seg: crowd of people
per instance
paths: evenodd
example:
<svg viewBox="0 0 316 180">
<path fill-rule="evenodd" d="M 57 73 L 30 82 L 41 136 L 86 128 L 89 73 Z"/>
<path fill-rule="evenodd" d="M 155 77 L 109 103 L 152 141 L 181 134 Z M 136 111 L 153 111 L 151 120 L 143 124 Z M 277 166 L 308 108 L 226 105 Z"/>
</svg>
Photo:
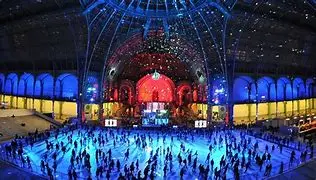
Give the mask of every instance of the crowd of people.
<svg viewBox="0 0 316 180">
<path fill-rule="evenodd" d="M 287 144 L 293 140 L 276 136 L 262 136 L 265 140 L 255 137 L 250 129 L 242 128 L 238 129 L 226 128 L 217 128 L 200 130 L 194 129 L 174 129 L 170 128 L 146 129 L 129 129 L 119 128 L 113 129 L 83 125 L 72 125 L 62 128 L 44 132 L 36 131 L 23 138 L 17 137 L 9 143 L 3 144 L 5 156 L 8 160 L 20 163 L 22 167 L 32 169 L 32 166 L 40 166 L 40 171 L 51 179 L 55 179 L 55 175 L 60 171 L 66 172 L 69 179 L 75 180 L 79 178 L 92 179 L 104 178 L 109 179 L 151 179 L 173 177 L 184 179 L 195 176 L 202 180 L 211 177 L 218 179 L 224 179 L 231 178 L 240 179 L 241 175 L 249 173 L 250 170 L 262 172 L 262 176 L 270 176 L 273 167 L 279 167 L 277 173 L 282 173 L 286 162 L 290 166 L 294 166 L 296 161 L 304 162 L 309 158 L 313 158 L 313 144 L 300 144 L 300 151 L 288 148 Z M 40 161 L 32 160 L 31 152 L 40 146 L 45 146 L 40 156 Z M 288 159 L 276 160 L 275 155 L 284 153 L 284 147 L 289 149 Z M 207 149 L 202 149 L 203 146 L 197 145 L 202 139 Z M 26 147 L 32 151 L 25 151 Z M 301 155 L 297 156 L 298 151 Z"/>
</svg>

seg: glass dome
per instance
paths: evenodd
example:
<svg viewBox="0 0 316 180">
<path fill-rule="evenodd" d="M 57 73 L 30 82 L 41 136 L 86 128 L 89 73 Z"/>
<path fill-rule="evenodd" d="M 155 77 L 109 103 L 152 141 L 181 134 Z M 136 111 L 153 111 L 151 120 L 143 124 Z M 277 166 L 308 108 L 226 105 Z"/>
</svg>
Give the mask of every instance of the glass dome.
<svg viewBox="0 0 316 180">
<path fill-rule="evenodd" d="M 209 7 L 214 7 L 223 13 L 223 14 L 228 15 L 230 10 L 234 4 L 234 0 L 200 0 L 105 0 L 91 1 L 87 0 L 82 2 L 82 3 L 85 8 L 85 13 L 91 12 L 96 8 L 105 8 L 110 7 L 127 15 L 137 17 L 161 18 L 180 17 L 186 14 L 189 14 L 203 9 Z"/>
</svg>

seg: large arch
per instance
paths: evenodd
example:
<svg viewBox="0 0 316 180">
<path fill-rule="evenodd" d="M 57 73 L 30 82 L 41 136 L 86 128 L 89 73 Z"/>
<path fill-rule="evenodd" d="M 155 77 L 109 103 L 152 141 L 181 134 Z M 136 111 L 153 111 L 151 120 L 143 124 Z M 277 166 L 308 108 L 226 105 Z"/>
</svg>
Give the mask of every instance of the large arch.
<svg viewBox="0 0 316 180">
<path fill-rule="evenodd" d="M 32 74 L 28 73 L 24 73 L 20 78 L 18 88 L 18 95 L 25 96 L 33 96 L 34 84 L 34 76 Z"/>
<path fill-rule="evenodd" d="M 304 81 L 300 78 L 298 78 L 298 77 L 294 79 L 293 82 L 293 99 L 295 99 L 304 98 L 305 96 L 305 85 Z"/>
<path fill-rule="evenodd" d="M 153 74 L 148 74 L 142 78 L 138 81 L 136 86 L 137 88 L 137 98 L 138 102 L 151 102 L 155 101 L 162 102 L 171 102 L 175 100 L 174 94 L 175 86 L 172 80 L 166 76 L 162 74 L 160 74 L 160 75 L 157 79 L 153 78 Z"/>
<path fill-rule="evenodd" d="M 234 102 L 244 102 L 255 101 L 256 99 L 256 91 L 255 82 L 251 77 L 247 76 L 239 76 L 234 80 L 233 89 L 233 96 Z"/>
<path fill-rule="evenodd" d="M 4 74 L 0 73 L 0 93 L 3 93 L 4 92 L 5 82 L 5 78 Z"/>
<path fill-rule="evenodd" d="M 34 90 L 34 96 L 38 97 L 47 98 L 52 98 L 53 96 L 53 89 L 54 79 L 52 75 L 48 73 L 44 73 L 39 75 L 38 75 L 36 79 Z"/>
<path fill-rule="evenodd" d="M 186 39 L 176 39 L 167 43 L 164 40 L 163 42 L 164 36 L 162 32 L 154 32 L 150 31 L 147 38 L 144 42 L 144 39 L 142 33 L 135 34 L 125 41 L 122 46 L 116 49 L 113 54 L 109 59 L 107 65 L 106 75 L 109 80 L 112 81 L 116 79 L 122 71 L 124 67 L 123 65 L 125 61 L 130 60 L 137 54 L 147 52 L 152 52 L 151 44 L 159 42 L 163 44 L 159 45 L 157 43 L 157 47 L 161 47 L 161 49 L 157 49 L 155 53 L 166 53 L 174 55 L 178 59 L 185 63 L 190 67 L 189 71 L 192 77 L 194 77 L 195 81 L 202 83 L 205 83 L 206 75 L 205 62 L 203 57 L 193 44 L 189 43 Z"/>
<path fill-rule="evenodd" d="M 8 74 L 6 79 L 5 84 L 4 92 L 7 94 L 13 95 L 17 95 L 18 85 L 18 75 L 15 73 L 11 73 L 9 74 Z"/>
<path fill-rule="evenodd" d="M 64 73 L 57 77 L 55 84 L 55 97 L 58 98 L 76 99 L 78 94 L 78 79 L 75 75 L 68 73 Z"/>
<path fill-rule="evenodd" d="M 265 76 L 257 80 L 258 92 L 258 100 L 261 101 L 275 101 L 276 99 L 275 83 L 273 79 L 271 77 Z"/>
<path fill-rule="evenodd" d="M 277 100 L 279 101 L 292 100 L 292 88 L 290 79 L 289 79 L 285 77 L 282 77 L 277 80 Z"/>
<path fill-rule="evenodd" d="M 124 102 L 128 102 L 129 104 L 133 104 L 134 100 L 135 92 L 133 81 L 132 83 L 130 80 L 124 80 L 120 83 L 119 94 L 119 101 Z"/>
</svg>

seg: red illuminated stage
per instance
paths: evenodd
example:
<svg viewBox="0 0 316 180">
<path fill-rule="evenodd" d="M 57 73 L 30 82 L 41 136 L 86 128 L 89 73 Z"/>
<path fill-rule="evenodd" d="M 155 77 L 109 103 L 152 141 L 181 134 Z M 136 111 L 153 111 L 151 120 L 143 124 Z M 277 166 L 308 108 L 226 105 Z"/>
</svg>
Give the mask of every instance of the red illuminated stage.
<svg viewBox="0 0 316 180">
<path fill-rule="evenodd" d="M 187 66 L 178 59 L 169 54 L 139 54 L 130 61 L 126 62 L 122 70 L 115 81 L 110 82 L 106 93 L 107 103 L 114 102 L 119 104 L 116 110 L 112 105 L 110 111 L 117 112 L 111 117 L 104 118 L 115 118 L 120 119 L 126 123 L 140 124 L 149 126 L 168 125 L 173 125 L 190 124 L 194 125 L 195 120 L 207 119 L 206 91 L 206 87 L 205 83 L 199 83 L 192 78 Z"/>
<path fill-rule="evenodd" d="M 105 91 L 105 98 L 104 113 L 104 118 L 114 119 L 118 119 L 127 124 L 151 124 L 155 125 L 162 124 L 174 125 L 189 124 L 193 126 L 196 120 L 207 120 L 207 100 L 206 77 L 204 68 L 204 64 L 199 56 L 190 45 L 183 42 L 175 42 L 181 51 L 179 53 L 183 54 L 183 58 L 174 55 L 174 53 L 164 52 L 164 50 L 156 50 L 151 53 L 151 49 L 143 50 L 144 47 L 152 47 L 146 45 L 138 46 L 142 40 L 142 36 L 138 35 L 133 37 L 117 50 L 111 58 L 107 67 L 107 81 Z M 145 42 L 149 44 L 163 41 L 156 41 L 149 39 Z M 162 45 L 158 47 L 163 47 L 168 45 Z"/>
</svg>

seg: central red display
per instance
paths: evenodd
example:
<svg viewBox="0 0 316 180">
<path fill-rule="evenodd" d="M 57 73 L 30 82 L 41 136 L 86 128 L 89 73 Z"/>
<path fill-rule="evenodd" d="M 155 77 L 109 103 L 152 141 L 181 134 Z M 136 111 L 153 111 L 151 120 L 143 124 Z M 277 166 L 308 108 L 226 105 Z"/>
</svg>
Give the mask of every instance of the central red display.
<svg viewBox="0 0 316 180">
<path fill-rule="evenodd" d="M 148 74 L 138 81 L 137 86 L 138 98 L 138 102 L 171 102 L 174 100 L 174 96 L 175 86 L 172 80 L 166 76 L 161 74 L 160 74 L 159 78 L 155 78 L 154 79 L 153 74 Z"/>
</svg>

